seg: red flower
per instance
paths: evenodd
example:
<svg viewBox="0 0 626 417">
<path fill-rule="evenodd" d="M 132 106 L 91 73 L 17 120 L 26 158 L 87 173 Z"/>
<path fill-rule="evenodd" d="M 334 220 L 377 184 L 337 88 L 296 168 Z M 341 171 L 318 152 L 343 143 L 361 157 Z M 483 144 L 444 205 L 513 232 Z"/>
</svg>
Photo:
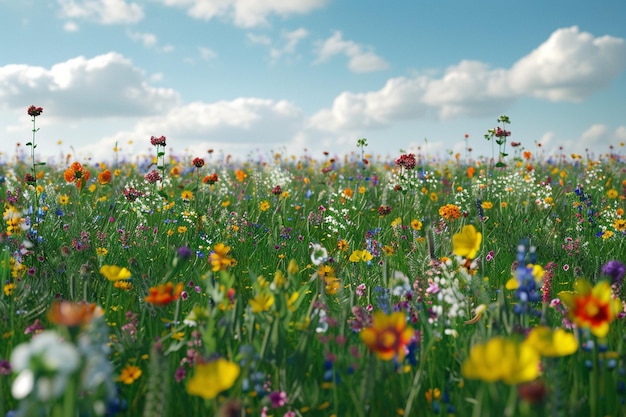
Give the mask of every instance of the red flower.
<svg viewBox="0 0 626 417">
<path fill-rule="evenodd" d="M 32 116 L 33 117 L 39 116 L 43 112 L 43 108 L 41 107 L 37 107 L 33 105 L 31 105 L 28 109 L 27 111 L 28 115 Z"/>
<path fill-rule="evenodd" d="M 192 164 L 197 168 L 201 168 L 203 167 L 205 163 L 204 159 L 197 157 L 193 159 Z"/>
<path fill-rule="evenodd" d="M 155 146 L 166 146 L 166 137 L 164 136 L 158 137 L 152 136 L 150 140 L 152 145 Z"/>
<path fill-rule="evenodd" d="M 211 185 L 217 182 L 218 180 L 218 175 L 217 173 L 213 173 L 213 174 L 208 175 L 203 178 L 203 183 Z"/>
</svg>

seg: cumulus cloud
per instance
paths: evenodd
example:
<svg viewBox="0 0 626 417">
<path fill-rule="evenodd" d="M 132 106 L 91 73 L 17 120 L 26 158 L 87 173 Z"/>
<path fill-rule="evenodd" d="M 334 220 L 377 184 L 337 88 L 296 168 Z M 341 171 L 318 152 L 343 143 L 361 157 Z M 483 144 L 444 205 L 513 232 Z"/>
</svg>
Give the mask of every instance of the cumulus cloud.
<svg viewBox="0 0 626 417">
<path fill-rule="evenodd" d="M 276 15 L 285 17 L 296 14 L 305 14 L 322 7 L 326 4 L 327 0 L 301 0 L 295 1 L 273 0 L 160 0 L 164 5 L 184 8 L 191 17 L 206 20 L 217 18 L 232 20 L 236 26 L 247 27 L 265 26 L 269 24 L 268 19 L 271 15 Z"/>
<path fill-rule="evenodd" d="M 352 71 L 358 73 L 362 73 L 379 71 L 387 69 L 389 66 L 385 60 L 374 53 L 371 48 L 360 45 L 350 40 L 344 40 L 343 35 L 341 31 L 335 31 L 333 35 L 324 41 L 318 44 L 317 56 L 316 63 L 322 63 L 337 55 L 345 55 L 348 59 L 348 68 Z"/>
<path fill-rule="evenodd" d="M 626 40 L 609 36 L 595 37 L 589 33 L 580 31 L 577 26 L 556 30 L 546 42 L 516 63 L 509 71 L 509 81 L 511 88 L 519 94 L 529 95 L 554 101 L 580 101 L 602 88 L 606 88 L 617 75 L 623 72 L 626 65 Z"/>
<path fill-rule="evenodd" d="M 545 43 L 519 60 L 510 68 L 493 68 L 482 62 L 465 60 L 446 69 L 441 75 L 433 74 L 419 75 L 389 79 L 381 89 L 363 93 L 343 92 L 335 98 L 330 108 L 322 109 L 311 118 L 311 126 L 322 130 L 357 129 L 388 126 L 395 121 L 420 119 L 434 114 L 442 120 L 457 117 L 477 117 L 493 115 L 504 111 L 517 100 L 523 97 L 531 97 L 556 101 L 579 101 L 607 86 L 626 69 L 626 43 L 624 39 L 607 36 L 595 37 L 574 27 L 556 30 Z M 343 40 L 340 33 L 336 33 L 320 47 L 319 60 L 323 61 L 340 53 L 355 54 L 358 47 L 348 41 Z"/>
<path fill-rule="evenodd" d="M 129 60 L 116 53 L 108 53 L 90 59 L 80 56 L 47 68 L 24 65 L 9 65 L 0 67 L 0 109 L 19 109 L 32 102 L 42 106 L 54 108 L 54 117 L 79 118 L 133 117 L 149 115 L 166 111 L 178 104 L 179 97 L 175 90 L 151 86 L 146 80 L 146 75 Z"/>
<path fill-rule="evenodd" d="M 278 101 L 256 98 L 238 98 L 230 101 L 220 101 L 212 103 L 194 102 L 171 109 L 162 115 L 144 118 L 137 123 L 131 131 L 121 132 L 105 140 L 106 144 L 118 141 L 124 142 L 130 138 L 157 136 L 164 135 L 185 146 L 204 143 L 208 146 L 212 143 L 245 144 L 287 144 L 303 126 L 304 116 L 301 110 L 291 102 L 283 100 Z"/>
<path fill-rule="evenodd" d="M 125 0 L 57 0 L 61 8 L 61 17 L 73 19 L 81 19 L 94 22 L 105 25 L 135 23 L 143 19 L 144 15 L 142 7 L 136 3 L 128 2 Z"/>
</svg>

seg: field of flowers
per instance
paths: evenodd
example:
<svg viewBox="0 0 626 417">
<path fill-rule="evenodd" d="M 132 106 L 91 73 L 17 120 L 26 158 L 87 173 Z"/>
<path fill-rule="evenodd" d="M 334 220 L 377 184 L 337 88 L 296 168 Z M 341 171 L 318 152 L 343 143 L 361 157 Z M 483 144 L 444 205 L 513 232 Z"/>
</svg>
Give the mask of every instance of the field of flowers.
<svg viewBox="0 0 626 417">
<path fill-rule="evenodd" d="M 626 272 L 626 166 L 621 143 L 599 155 L 545 154 L 540 146 L 511 142 L 506 115 L 483 137 L 498 151 L 489 156 L 474 156 L 469 146 L 465 153 L 438 159 L 420 151 L 387 157 L 367 155 L 367 141 L 359 138 L 351 155 L 280 154 L 234 162 L 229 156 L 178 154 L 175 143 L 162 136 L 145 139 L 153 154 L 143 158 L 118 153 L 115 161 L 74 160 L 72 154 L 45 165 L 36 158 L 37 122 L 44 109 L 31 106 L 33 138 L 0 165 L 0 197 L 4 206 L 0 238 L 0 416 L 277 416 L 626 416 L 626 373 L 623 278 Z"/>
</svg>

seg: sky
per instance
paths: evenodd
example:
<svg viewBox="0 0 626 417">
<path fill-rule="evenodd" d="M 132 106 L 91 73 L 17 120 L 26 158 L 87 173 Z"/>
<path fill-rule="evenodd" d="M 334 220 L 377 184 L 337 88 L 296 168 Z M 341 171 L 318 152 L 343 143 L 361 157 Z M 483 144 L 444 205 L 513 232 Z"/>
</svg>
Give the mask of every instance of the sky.
<svg viewBox="0 0 626 417">
<path fill-rule="evenodd" d="M 0 0 L 0 161 L 9 161 L 32 140 L 32 122 L 26 111 L 31 104 L 45 109 L 36 120 L 36 159 L 54 161 L 66 154 L 79 161 L 110 161 L 117 145 L 119 156 L 128 159 L 151 153 L 150 136 L 167 136 L 168 154 L 206 157 L 212 148 L 214 158 L 229 156 L 242 160 L 264 158 L 275 153 L 321 158 L 325 151 L 333 155 L 358 154 L 357 139 L 367 138 L 366 153 L 390 159 L 409 152 L 445 157 L 458 154 L 492 157 L 495 145 L 483 137 L 503 114 L 511 119 L 509 141 L 522 143 L 519 148 L 546 155 L 560 152 L 603 155 L 613 146 L 616 152 L 626 152 L 626 67 L 626 1 L 616 0 L 532 0 L 518 1 L 490 0 L 121 0 Z"/>
</svg>

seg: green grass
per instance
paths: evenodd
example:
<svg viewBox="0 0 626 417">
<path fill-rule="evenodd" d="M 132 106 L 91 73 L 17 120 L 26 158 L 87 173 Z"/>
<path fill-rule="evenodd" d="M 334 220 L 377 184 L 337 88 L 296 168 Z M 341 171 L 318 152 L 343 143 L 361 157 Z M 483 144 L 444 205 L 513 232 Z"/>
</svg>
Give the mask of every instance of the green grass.
<svg viewBox="0 0 626 417">
<path fill-rule="evenodd" d="M 355 155 L 340 158 L 278 155 L 273 160 L 236 162 L 206 160 L 200 169 L 191 164 L 195 155 L 160 155 L 153 160 L 105 164 L 79 160 L 91 176 L 80 190 L 62 175 L 72 161 L 38 165 L 17 157 L 0 166 L 4 219 L 1 229 L 0 360 L 9 360 L 18 345 L 33 341 L 32 327 L 54 331 L 78 350 L 79 363 L 64 380 L 51 383 L 62 389 L 48 401 L 35 389 L 20 402 L 11 393 L 19 370 L 0 375 L 0 416 L 17 409 L 25 415 L 140 416 L 207 415 L 260 415 L 266 406 L 268 415 L 337 416 L 447 415 L 470 416 L 619 416 L 625 414 L 624 321 L 616 317 L 606 338 L 598 338 L 583 328 L 570 328 L 563 306 L 549 306 L 561 291 L 572 291 L 575 279 L 583 276 L 592 283 L 608 279 L 600 270 L 610 260 L 624 261 L 625 176 L 622 157 L 584 158 L 510 155 L 504 168 L 492 166 L 488 160 L 442 160 L 418 154 L 415 169 L 407 169 L 378 157 L 365 164 Z M 473 346 L 499 336 L 519 342 L 539 324 L 574 332 L 580 346 L 572 355 L 542 359 L 540 375 L 531 383 L 510 384 L 466 378 L 460 370 Z M 376 311 L 404 311 L 415 336 L 402 360 L 381 360 L 362 341 L 359 328 L 369 326 Z M 505 284 L 514 276 L 520 242 L 536 251 L 522 260 L 551 268 L 551 285 L 543 289 L 541 280 L 527 312 L 516 313 L 521 301 Z M 219 357 L 238 364 L 240 371 L 231 386 L 223 387 L 214 399 L 188 394 L 187 385 L 200 364 Z M 94 303 L 104 315 L 76 326 L 48 317 L 54 300 Z M 453 254 L 452 237 L 468 224 L 483 234 L 480 249 L 472 266 Z M 180 299 L 159 307 L 145 301 L 150 288 L 168 282 L 184 284 Z M 37 389 L 45 377 L 58 376 L 62 367 L 33 358 L 26 366 L 33 371 Z M 103 265 L 126 267 L 132 274 L 125 288 L 117 288 L 99 272 Z M 233 265 L 213 273 L 210 258 L 218 242 L 230 247 Z M 265 311 L 253 312 L 251 302 L 261 294 L 273 299 Z M 321 245 L 329 256 L 318 266 L 311 260 L 312 245 Z M 141 370 L 140 377 L 121 382 L 120 377 L 129 364 Z M 448 204 L 458 206 L 460 217 L 445 219 L 439 209 Z M 164 180 L 149 185 L 143 175 L 156 168 Z M 373 259 L 351 262 L 355 250 L 367 251 Z M 109 184 L 100 184 L 97 177 L 107 168 L 114 174 Z M 475 323 L 466 323 L 482 303 L 487 309 Z M 133 202 L 123 194 L 131 186 L 140 193 Z M 37 172 L 36 184 L 24 184 L 25 174 Z M 287 395 L 284 404 L 269 399 L 280 391 Z M 201 179 L 216 172 L 218 181 L 209 185 Z M 191 325 L 185 320 L 193 312 L 202 318 Z M 616 284 L 613 296 L 624 297 L 621 285 Z M 333 270 L 337 285 L 323 278 Z M 180 256 L 179 248 L 189 248 L 190 256 Z M 392 208 L 382 216 L 380 206 Z"/>
</svg>

